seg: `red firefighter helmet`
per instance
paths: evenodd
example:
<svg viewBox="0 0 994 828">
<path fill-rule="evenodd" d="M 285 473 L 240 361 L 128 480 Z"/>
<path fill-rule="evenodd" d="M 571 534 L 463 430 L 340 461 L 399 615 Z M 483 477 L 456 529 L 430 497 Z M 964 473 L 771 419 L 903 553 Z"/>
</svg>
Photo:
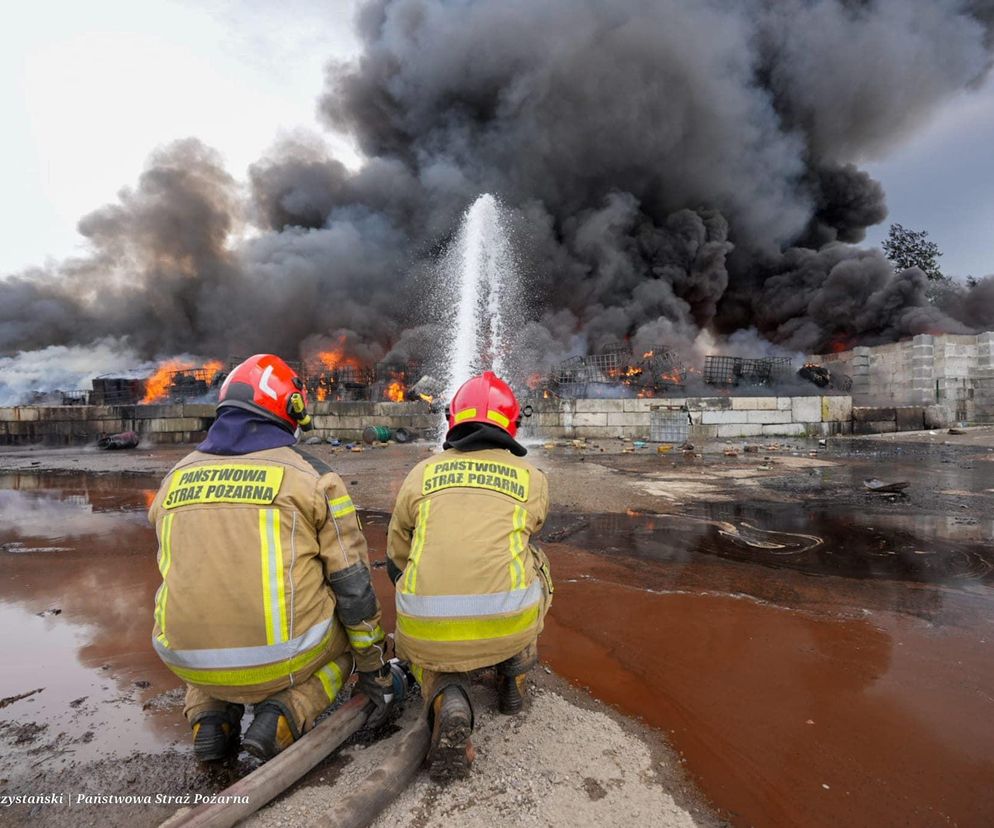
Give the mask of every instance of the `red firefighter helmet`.
<svg viewBox="0 0 994 828">
<path fill-rule="evenodd" d="M 486 371 L 480 376 L 474 377 L 465 382 L 455 393 L 447 411 L 449 430 L 458 425 L 475 422 L 496 425 L 514 437 L 520 424 L 522 413 L 520 405 L 509 385 L 490 371 Z"/>
<path fill-rule="evenodd" d="M 229 373 L 220 390 L 217 408 L 233 406 L 260 414 L 293 432 L 299 427 L 305 430 L 310 430 L 311 418 L 306 409 L 306 388 L 298 375 L 283 359 L 271 354 L 257 354 L 242 362 Z"/>
</svg>

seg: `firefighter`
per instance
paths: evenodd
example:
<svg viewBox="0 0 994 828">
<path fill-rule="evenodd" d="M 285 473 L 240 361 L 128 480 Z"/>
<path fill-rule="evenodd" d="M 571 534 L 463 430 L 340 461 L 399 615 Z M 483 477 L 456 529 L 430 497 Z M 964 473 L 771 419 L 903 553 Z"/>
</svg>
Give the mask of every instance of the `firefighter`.
<svg viewBox="0 0 994 828">
<path fill-rule="evenodd" d="M 195 757 L 203 761 L 219 760 L 237 747 L 244 704 L 254 704 L 254 718 L 243 739 L 244 748 L 263 760 L 274 757 L 312 727 L 315 719 L 330 704 L 355 669 L 359 687 L 375 705 L 368 724 L 375 727 L 388 717 L 393 699 L 378 602 L 371 585 L 367 549 L 355 508 L 340 477 L 322 463 L 295 448 L 299 430 L 311 427 L 303 382 L 281 358 L 261 353 L 233 368 L 220 390 L 216 419 L 205 440 L 166 475 L 148 514 L 157 531 L 162 584 L 156 595 L 153 645 L 161 660 L 187 684 L 185 714 L 192 727 Z"/>
<path fill-rule="evenodd" d="M 530 540 L 548 517 L 548 486 L 544 474 L 523 459 L 527 450 L 514 439 L 521 421 L 521 409 L 510 387 L 490 370 L 465 382 L 456 393 L 447 412 L 448 429 L 442 453 L 420 462 L 408 475 L 400 489 L 388 531 L 387 567 L 396 588 L 396 644 L 398 655 L 409 660 L 421 686 L 432 734 L 428 760 L 430 776 L 437 781 L 466 777 L 475 754 L 471 742 L 474 717 L 468 686 L 470 672 L 496 666 L 499 711 L 516 715 L 522 708 L 525 674 L 537 662 L 537 642 L 553 590 L 547 558 Z"/>
</svg>

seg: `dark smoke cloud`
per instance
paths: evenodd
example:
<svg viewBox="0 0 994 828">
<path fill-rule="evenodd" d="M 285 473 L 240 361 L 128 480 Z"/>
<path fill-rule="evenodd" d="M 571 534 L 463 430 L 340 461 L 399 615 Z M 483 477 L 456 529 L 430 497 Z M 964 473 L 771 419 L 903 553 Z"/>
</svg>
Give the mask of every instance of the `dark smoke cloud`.
<svg viewBox="0 0 994 828">
<path fill-rule="evenodd" d="M 0 353 L 118 336 L 147 357 L 181 350 L 223 355 L 269 349 L 292 355 L 343 340 L 362 359 L 425 356 L 439 336 L 424 302 L 432 262 L 453 232 L 463 210 L 482 192 L 494 192 L 507 207 L 533 312 L 515 347 L 537 364 L 622 343 L 687 347 L 702 332 L 752 331 L 789 348 L 816 350 L 840 336 L 869 344 L 928 330 L 962 331 L 988 324 L 992 291 L 984 282 L 972 295 L 982 310 L 961 299 L 933 304 L 917 270 L 894 275 L 881 255 L 849 247 L 886 216 L 883 191 L 857 164 L 896 145 L 954 93 L 979 82 L 989 70 L 992 10 L 988 0 L 755 0 L 688 3 L 675 0 L 370 0 L 356 19 L 363 50 L 354 62 L 330 65 L 319 111 L 327 124 L 350 131 L 367 157 L 359 171 L 349 171 L 312 138 L 286 140 L 250 169 L 247 202 L 210 150 L 190 140 L 156 152 L 135 188 L 79 223 L 94 249 L 91 259 L 67 262 L 57 273 L 30 272 L 0 283 Z"/>
</svg>

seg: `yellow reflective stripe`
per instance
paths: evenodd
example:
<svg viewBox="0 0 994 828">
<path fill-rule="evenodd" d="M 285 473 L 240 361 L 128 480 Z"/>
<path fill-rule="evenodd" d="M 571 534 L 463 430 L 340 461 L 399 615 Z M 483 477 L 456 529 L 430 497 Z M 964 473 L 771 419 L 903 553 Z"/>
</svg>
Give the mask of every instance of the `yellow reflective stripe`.
<svg viewBox="0 0 994 828">
<path fill-rule="evenodd" d="M 333 516 L 337 518 L 345 516 L 349 514 L 355 513 L 356 509 L 350 497 L 347 495 L 328 501 L 329 507 Z"/>
<path fill-rule="evenodd" d="M 318 670 L 315 674 L 321 683 L 330 703 L 335 699 L 342 686 L 343 682 L 342 672 L 336 663 L 333 661 Z"/>
<path fill-rule="evenodd" d="M 404 592 L 414 593 L 416 588 L 417 568 L 423 551 L 431 501 L 425 497 L 419 505 L 417 521 L 405 579 Z"/>
<path fill-rule="evenodd" d="M 408 637 L 429 641 L 478 641 L 504 637 L 528 630 L 538 620 L 539 606 L 536 605 L 520 613 L 507 616 L 483 618 L 441 618 L 433 619 L 419 618 L 398 614 L 396 623 L 398 631 Z"/>
<path fill-rule="evenodd" d="M 159 640 L 164 646 L 169 646 L 165 628 L 166 618 L 166 607 L 168 596 L 168 588 L 164 582 L 156 593 L 155 602 L 156 602 L 155 611 L 155 618 L 160 629 Z"/>
<path fill-rule="evenodd" d="M 159 567 L 162 578 L 165 579 L 171 565 L 171 534 L 174 515 L 168 513 L 162 520 L 160 535 L 160 550 Z"/>
<path fill-rule="evenodd" d="M 351 628 L 346 628 L 348 638 L 351 645 L 357 649 L 365 649 L 385 638 L 385 634 L 381 626 L 378 623 L 373 630 L 355 630 Z"/>
<path fill-rule="evenodd" d="M 168 597 L 168 588 L 165 582 L 166 576 L 171 566 L 171 535 L 174 515 L 170 514 L 163 518 L 160 535 L 160 550 L 159 567 L 163 582 L 156 594 L 155 618 L 160 630 L 159 640 L 168 647 L 168 640 L 166 636 L 166 613 Z"/>
<path fill-rule="evenodd" d="M 335 630 L 335 625 L 329 625 L 329 629 L 321 641 L 316 646 L 292 659 L 262 666 L 224 670 L 196 669 L 185 668 L 167 664 L 170 670 L 181 679 L 196 684 L 215 686 L 243 686 L 255 684 L 263 684 L 286 677 L 304 667 L 318 655 L 328 644 Z"/>
<path fill-rule="evenodd" d="M 467 419 L 477 416 L 477 408 L 467 408 L 455 413 L 453 419 L 455 423 L 459 423 Z"/>
<path fill-rule="evenodd" d="M 424 668 L 419 665 L 411 663 L 409 666 L 410 669 L 416 679 L 418 683 L 423 685 L 424 681 Z"/>
<path fill-rule="evenodd" d="M 512 521 L 512 530 L 510 534 L 509 544 L 511 559 L 509 567 L 511 586 L 512 590 L 525 588 L 525 581 L 524 568 L 521 556 L 524 550 L 525 540 L 526 510 L 520 506 L 515 506 Z"/>
<path fill-rule="evenodd" d="M 259 513 L 259 523 L 261 543 L 261 560 L 264 615 L 267 643 L 269 645 L 287 641 L 289 637 L 285 596 L 283 556 L 280 534 L 280 514 L 278 509 L 262 509 Z"/>
<path fill-rule="evenodd" d="M 487 419 L 492 421 L 505 428 L 509 427 L 510 420 L 503 414 L 495 410 L 487 410 Z"/>
</svg>

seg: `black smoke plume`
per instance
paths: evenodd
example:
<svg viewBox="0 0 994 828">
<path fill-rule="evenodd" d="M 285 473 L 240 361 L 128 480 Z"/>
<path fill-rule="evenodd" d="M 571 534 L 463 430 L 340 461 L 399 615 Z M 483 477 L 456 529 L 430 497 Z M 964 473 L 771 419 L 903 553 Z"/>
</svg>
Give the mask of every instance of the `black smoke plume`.
<svg viewBox="0 0 994 828">
<path fill-rule="evenodd" d="M 269 349 L 290 356 L 343 338 L 352 353 L 370 363 L 386 356 L 424 356 L 438 336 L 425 296 L 430 267 L 469 204 L 482 192 L 494 192 L 509 211 L 533 312 L 522 324 L 518 346 L 537 364 L 628 340 L 641 346 L 687 347 L 703 332 L 722 337 L 747 329 L 793 350 L 816 351 L 836 339 L 871 344 L 927 331 L 965 331 L 991 325 L 994 294 L 986 281 L 971 294 L 930 303 L 922 273 L 893 273 L 880 253 L 851 247 L 887 215 L 883 191 L 857 164 L 898 144 L 952 95 L 982 81 L 990 66 L 992 8 L 982 0 L 702 0 L 369 0 L 357 17 L 362 52 L 351 62 L 330 65 L 319 111 L 327 125 L 353 134 L 366 159 L 352 172 L 314 141 L 286 141 L 251 168 L 246 198 L 211 150 L 190 139 L 156 151 L 134 189 L 79 222 L 93 254 L 50 271 L 29 271 L 0 281 L 0 353 L 116 338 L 143 359 L 183 351 L 222 356 Z"/>
</svg>

